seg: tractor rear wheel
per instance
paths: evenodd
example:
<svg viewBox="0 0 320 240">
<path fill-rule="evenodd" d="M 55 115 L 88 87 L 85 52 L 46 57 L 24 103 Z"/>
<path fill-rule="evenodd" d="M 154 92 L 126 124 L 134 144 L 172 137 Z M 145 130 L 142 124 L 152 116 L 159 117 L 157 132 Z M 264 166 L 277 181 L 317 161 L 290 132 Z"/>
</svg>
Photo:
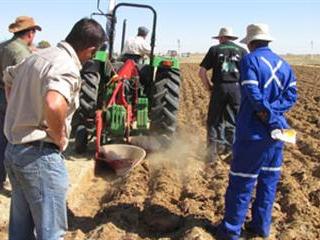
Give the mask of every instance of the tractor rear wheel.
<svg viewBox="0 0 320 240">
<path fill-rule="evenodd" d="M 180 87 L 181 81 L 180 72 L 178 69 L 174 69 L 158 68 L 155 81 L 152 90 L 152 101 L 150 114 L 151 124 L 151 130 L 158 135 L 162 136 L 163 142 L 165 144 L 169 144 L 172 139 L 172 137 L 176 130 L 177 126 L 177 121 L 179 105 L 179 101 Z"/>
</svg>

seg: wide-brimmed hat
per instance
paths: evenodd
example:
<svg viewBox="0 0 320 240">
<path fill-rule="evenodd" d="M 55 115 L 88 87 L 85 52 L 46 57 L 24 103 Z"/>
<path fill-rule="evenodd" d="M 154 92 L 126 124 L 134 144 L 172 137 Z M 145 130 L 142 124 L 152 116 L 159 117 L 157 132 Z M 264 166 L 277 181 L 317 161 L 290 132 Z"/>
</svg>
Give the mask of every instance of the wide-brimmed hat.
<svg viewBox="0 0 320 240">
<path fill-rule="evenodd" d="M 221 27 L 219 32 L 218 36 L 214 36 L 211 38 L 218 39 L 221 37 L 228 37 L 235 40 L 239 38 L 233 34 L 233 32 L 232 28 L 228 27 Z"/>
<path fill-rule="evenodd" d="M 24 16 L 20 16 L 16 18 L 15 22 L 10 24 L 8 28 L 10 33 L 16 33 L 24 30 L 31 29 L 35 29 L 40 31 L 42 30 L 40 26 L 36 23 L 32 17 Z"/>
<path fill-rule="evenodd" d="M 270 42 L 274 40 L 273 36 L 272 38 L 269 32 L 269 26 L 266 24 L 259 23 L 257 24 L 251 24 L 247 26 L 247 32 L 245 38 L 244 38 L 239 42 L 243 43 L 248 44 L 252 41 L 255 40 L 261 40 Z"/>
</svg>

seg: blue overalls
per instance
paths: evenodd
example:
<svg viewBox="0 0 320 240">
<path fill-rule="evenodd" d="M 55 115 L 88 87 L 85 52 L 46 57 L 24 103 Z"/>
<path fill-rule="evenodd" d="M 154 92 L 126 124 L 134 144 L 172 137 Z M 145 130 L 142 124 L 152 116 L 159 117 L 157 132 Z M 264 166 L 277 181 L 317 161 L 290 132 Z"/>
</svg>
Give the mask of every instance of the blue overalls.
<svg viewBox="0 0 320 240">
<path fill-rule="evenodd" d="M 233 157 L 229 177 L 229 183 L 225 198 L 225 213 L 224 218 L 219 226 L 218 231 L 219 235 L 227 239 L 239 239 L 241 228 L 244 222 L 251 199 L 252 193 L 256 185 L 256 197 L 252 205 L 252 221 L 249 223 L 250 229 L 261 236 L 267 237 L 269 235 L 272 215 L 272 208 L 275 197 L 277 184 L 279 180 L 282 161 L 283 142 L 272 140 L 270 133 L 273 129 L 283 129 L 288 127 L 284 114 L 287 111 L 293 106 L 297 99 L 296 78 L 290 66 L 282 59 L 274 53 L 267 47 L 262 47 L 255 50 L 243 58 L 241 62 L 241 103 L 236 126 L 236 139 L 233 148 Z M 267 117 L 264 122 L 257 116 L 257 112 L 267 112 Z"/>
</svg>

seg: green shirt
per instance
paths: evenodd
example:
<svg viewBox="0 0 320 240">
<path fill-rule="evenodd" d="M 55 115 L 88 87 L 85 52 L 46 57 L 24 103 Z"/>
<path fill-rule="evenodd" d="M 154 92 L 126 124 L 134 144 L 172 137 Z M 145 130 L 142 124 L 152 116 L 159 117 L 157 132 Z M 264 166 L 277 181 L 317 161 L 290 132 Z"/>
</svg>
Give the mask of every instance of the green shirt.
<svg viewBox="0 0 320 240">
<path fill-rule="evenodd" d="M 6 67 L 15 65 L 19 63 L 25 58 L 31 55 L 31 51 L 27 45 L 27 44 L 23 42 L 20 38 L 13 37 L 13 38 L 7 41 L 0 43 L 0 88 L 3 87 L 3 72 L 6 68 Z"/>
</svg>

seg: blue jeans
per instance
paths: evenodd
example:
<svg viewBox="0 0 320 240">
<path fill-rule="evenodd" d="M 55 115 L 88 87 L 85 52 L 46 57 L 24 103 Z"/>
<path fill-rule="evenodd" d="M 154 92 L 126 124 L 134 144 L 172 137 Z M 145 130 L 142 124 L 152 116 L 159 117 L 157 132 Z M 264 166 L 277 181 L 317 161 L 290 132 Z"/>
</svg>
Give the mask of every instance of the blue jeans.
<svg viewBox="0 0 320 240">
<path fill-rule="evenodd" d="M 4 182 L 6 179 L 6 173 L 4 165 L 4 155 L 7 142 L 7 140 L 4 134 L 4 124 L 6 107 L 6 103 L 5 94 L 4 90 L 0 88 L 0 183 Z"/>
<path fill-rule="evenodd" d="M 49 240 L 55 240 L 62 239 L 67 229 L 66 197 L 68 185 L 68 176 L 64 162 L 64 158 L 60 152 L 54 149 L 42 147 L 38 147 L 26 144 L 19 144 L 15 145 L 8 143 L 5 154 L 5 165 L 12 187 L 9 229 L 9 240 L 24 240 L 28 239 Z"/>
</svg>

